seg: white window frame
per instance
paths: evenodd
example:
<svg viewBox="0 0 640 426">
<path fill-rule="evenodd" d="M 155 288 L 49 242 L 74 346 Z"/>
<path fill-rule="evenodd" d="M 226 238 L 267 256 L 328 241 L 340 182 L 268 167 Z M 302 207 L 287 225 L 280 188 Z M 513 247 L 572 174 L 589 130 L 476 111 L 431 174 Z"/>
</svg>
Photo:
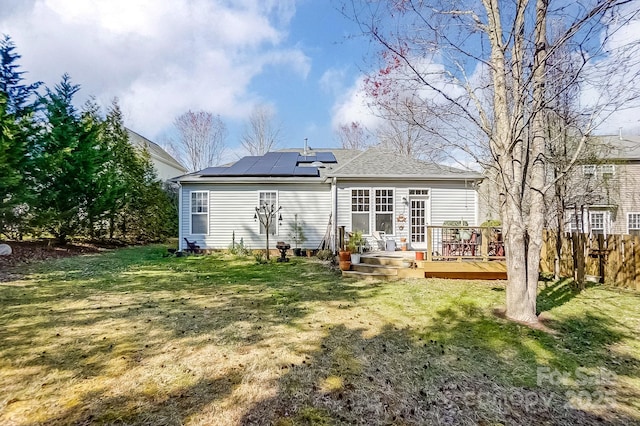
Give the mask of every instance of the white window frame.
<svg viewBox="0 0 640 426">
<path fill-rule="evenodd" d="M 190 191 L 189 200 L 190 204 L 189 223 L 189 229 L 190 235 L 208 235 L 210 226 L 209 214 L 210 206 L 210 195 L 209 191 L 203 190 L 199 190 L 195 191 Z M 206 233 L 193 233 L 193 215 L 206 215 Z M 198 205 L 194 206 L 194 195 L 198 194 L 204 194 L 206 200 L 203 206 L 207 211 L 193 211 L 195 206 L 198 210 Z"/>
<path fill-rule="evenodd" d="M 640 212 L 628 212 L 627 215 L 627 234 L 633 235 L 631 233 L 632 230 L 637 231 L 640 235 Z M 632 228 L 631 225 L 631 216 L 634 215 L 638 217 L 635 221 L 636 223 L 636 227 Z"/>
<path fill-rule="evenodd" d="M 373 188 L 371 192 L 372 192 L 371 202 L 374 207 L 370 209 L 372 213 L 372 220 L 370 220 L 371 225 L 374 231 L 381 231 L 376 229 L 377 217 L 378 214 L 391 214 L 391 233 L 385 231 L 386 235 L 394 236 L 396 227 L 395 224 L 395 205 L 397 189 L 389 187 L 379 187 L 377 188 Z M 375 191 L 392 191 L 391 202 L 390 206 L 392 210 L 388 211 L 378 211 L 377 195 Z"/>
<path fill-rule="evenodd" d="M 598 176 L 602 177 L 609 176 L 615 176 L 615 164 L 601 164 L 597 165 L 593 164 L 582 165 L 583 176 L 592 177 Z"/>
<path fill-rule="evenodd" d="M 605 235 L 607 234 L 607 212 L 601 211 L 589 211 L 589 233 L 594 234 L 593 230 L 598 231 L 602 231 L 601 233 Z M 594 216 L 602 216 L 601 227 L 594 227 Z"/>
<path fill-rule="evenodd" d="M 353 215 L 356 214 L 364 215 L 366 213 L 368 216 L 368 229 L 363 232 L 364 235 L 371 235 L 371 231 L 372 225 L 371 223 L 372 189 L 368 187 L 351 187 L 350 190 L 350 214 L 351 230 L 354 231 L 353 222 Z M 368 203 L 362 203 L 361 205 L 358 201 L 354 206 L 354 198 L 358 200 L 365 197 L 368 199 Z M 368 193 L 366 196 L 364 193 L 361 195 L 357 193 L 354 196 L 354 191 L 367 191 Z M 367 210 L 354 210 L 354 208 L 359 206 L 363 206 Z"/>
<path fill-rule="evenodd" d="M 279 191 L 275 190 L 258 190 L 258 199 L 257 204 L 260 208 L 262 205 L 262 194 L 275 194 L 275 209 L 277 210 L 279 205 Z M 277 219 L 278 212 L 276 211 L 276 219 L 272 222 L 272 226 L 275 228 L 273 233 L 270 235 L 279 236 L 279 222 Z M 265 235 L 269 231 L 262 232 L 262 224 L 260 220 L 258 220 L 258 235 Z"/>
</svg>

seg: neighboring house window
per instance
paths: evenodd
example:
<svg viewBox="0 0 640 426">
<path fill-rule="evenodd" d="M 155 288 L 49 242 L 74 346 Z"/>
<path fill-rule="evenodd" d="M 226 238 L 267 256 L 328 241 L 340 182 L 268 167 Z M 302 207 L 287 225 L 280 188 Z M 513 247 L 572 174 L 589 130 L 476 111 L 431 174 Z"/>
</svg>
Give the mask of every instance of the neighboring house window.
<svg viewBox="0 0 640 426">
<path fill-rule="evenodd" d="M 208 204 L 209 195 L 207 191 L 193 191 L 191 194 L 191 234 L 208 234 L 208 218 L 209 202 Z"/>
<path fill-rule="evenodd" d="M 364 234 L 370 234 L 370 189 L 352 189 L 352 204 L 351 208 L 352 214 L 352 231 L 360 231 Z"/>
<path fill-rule="evenodd" d="M 629 213 L 628 216 L 628 234 L 636 236 L 640 236 L 640 213 Z"/>
<path fill-rule="evenodd" d="M 570 228 L 571 232 L 578 232 L 582 233 L 583 231 L 583 227 L 582 214 L 578 213 L 577 216 L 575 213 L 571 213 L 569 221 L 570 221 Z"/>
<path fill-rule="evenodd" d="M 275 211 L 277 208 L 277 192 L 259 192 L 259 206 L 263 212 L 262 207 L 271 207 L 271 211 Z M 271 235 L 275 235 L 277 231 L 277 222 L 275 219 L 275 212 L 271 220 L 270 224 L 269 229 Z M 265 214 L 264 212 L 260 213 L 262 219 L 260 222 L 260 235 L 266 235 L 266 229 L 263 223 L 264 222 Z"/>
<path fill-rule="evenodd" d="M 393 189 L 375 189 L 375 231 L 383 231 L 387 234 L 393 234 L 393 216 L 394 204 Z"/>
<path fill-rule="evenodd" d="M 590 222 L 590 232 L 595 235 L 604 234 L 606 233 L 605 226 L 605 212 L 590 212 L 589 216 Z"/>
<path fill-rule="evenodd" d="M 612 176 L 615 172 L 615 166 L 611 164 L 604 164 L 600 165 L 582 165 L 583 175 L 589 177 L 599 175 L 597 176 L 607 177 Z"/>
<path fill-rule="evenodd" d="M 596 166 L 594 165 L 582 165 L 583 173 L 586 176 L 594 176 L 596 172 Z"/>
</svg>

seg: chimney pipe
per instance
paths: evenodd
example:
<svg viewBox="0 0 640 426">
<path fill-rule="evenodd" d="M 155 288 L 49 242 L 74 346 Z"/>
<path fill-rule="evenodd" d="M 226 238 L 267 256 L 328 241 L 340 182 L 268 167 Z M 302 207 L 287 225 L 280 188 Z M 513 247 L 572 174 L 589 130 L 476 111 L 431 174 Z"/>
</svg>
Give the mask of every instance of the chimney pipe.
<svg viewBox="0 0 640 426">
<path fill-rule="evenodd" d="M 303 153 L 305 157 L 306 156 L 308 155 L 308 138 L 304 138 L 304 149 Z"/>
</svg>

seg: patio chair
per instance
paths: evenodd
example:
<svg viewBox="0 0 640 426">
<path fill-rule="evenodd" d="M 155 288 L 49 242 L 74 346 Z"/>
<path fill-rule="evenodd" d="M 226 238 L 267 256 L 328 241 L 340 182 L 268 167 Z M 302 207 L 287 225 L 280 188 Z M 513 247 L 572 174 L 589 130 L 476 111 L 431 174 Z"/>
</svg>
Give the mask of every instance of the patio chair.
<svg viewBox="0 0 640 426">
<path fill-rule="evenodd" d="M 201 250 L 200 246 L 196 244 L 196 241 L 191 242 L 185 237 L 184 239 L 186 243 L 188 248 L 183 251 L 188 252 L 195 254 L 197 254 L 201 252 Z"/>
<path fill-rule="evenodd" d="M 460 233 L 461 234 L 463 251 L 462 255 L 466 255 L 475 256 L 476 252 L 476 249 L 479 244 L 478 238 L 478 234 L 476 230 L 472 230 L 471 232 L 465 230 Z"/>
<path fill-rule="evenodd" d="M 377 250 L 381 251 L 385 251 L 386 249 L 386 243 L 387 239 L 384 231 L 374 231 L 372 234 L 374 240 L 377 245 Z"/>
</svg>

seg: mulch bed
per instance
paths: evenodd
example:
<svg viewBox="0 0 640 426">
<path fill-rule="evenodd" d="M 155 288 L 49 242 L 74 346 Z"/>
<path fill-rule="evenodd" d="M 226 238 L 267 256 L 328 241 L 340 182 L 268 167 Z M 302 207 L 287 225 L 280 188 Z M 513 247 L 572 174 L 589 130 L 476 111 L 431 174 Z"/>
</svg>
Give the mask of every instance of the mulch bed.
<svg viewBox="0 0 640 426">
<path fill-rule="evenodd" d="M 19 272 L 19 267 L 34 262 L 50 259 L 61 258 L 86 254 L 101 252 L 102 248 L 92 243 L 68 244 L 64 246 L 56 246 L 51 240 L 37 240 L 35 241 L 14 241 L 6 242 L 0 241 L 0 243 L 7 244 L 12 248 L 12 254 L 7 256 L 0 256 L 0 281 L 5 281 L 9 279 L 14 279 Z"/>
</svg>

